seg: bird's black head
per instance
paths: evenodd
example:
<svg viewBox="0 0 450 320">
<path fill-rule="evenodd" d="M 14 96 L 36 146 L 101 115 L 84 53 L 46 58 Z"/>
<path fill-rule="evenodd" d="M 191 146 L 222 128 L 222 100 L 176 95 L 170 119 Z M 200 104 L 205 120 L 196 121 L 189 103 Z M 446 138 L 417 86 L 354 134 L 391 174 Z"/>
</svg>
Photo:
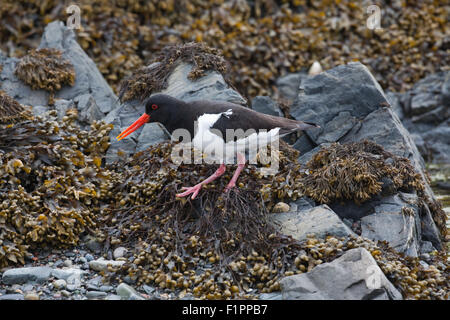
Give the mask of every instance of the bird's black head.
<svg viewBox="0 0 450 320">
<path fill-rule="evenodd" d="M 161 94 L 156 94 L 147 99 L 145 103 L 145 113 L 130 126 L 117 137 L 118 141 L 123 139 L 143 125 L 148 122 L 158 122 L 164 125 L 170 123 L 172 117 L 176 114 L 176 110 L 179 105 L 183 103 L 183 102 L 177 99 L 167 95 Z"/>
<path fill-rule="evenodd" d="M 150 116 L 149 122 L 159 122 L 164 124 L 170 121 L 170 119 L 178 105 L 183 102 L 179 100 L 170 96 L 162 94 L 156 94 L 147 99 L 145 106 L 145 113 Z"/>
</svg>

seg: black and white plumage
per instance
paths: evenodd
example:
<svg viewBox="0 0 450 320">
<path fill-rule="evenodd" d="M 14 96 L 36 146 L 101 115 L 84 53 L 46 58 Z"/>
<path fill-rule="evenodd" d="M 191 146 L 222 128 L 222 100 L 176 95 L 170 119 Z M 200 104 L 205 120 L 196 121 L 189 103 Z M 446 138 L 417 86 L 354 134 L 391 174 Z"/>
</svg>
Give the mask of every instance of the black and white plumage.
<svg viewBox="0 0 450 320">
<path fill-rule="evenodd" d="M 214 175 L 197 185 L 178 195 L 182 197 L 193 193 L 192 200 L 197 195 L 202 185 L 214 180 L 225 172 L 225 164 L 229 160 L 230 154 L 234 159 L 234 154 L 229 150 L 243 150 L 250 145 L 256 145 L 261 146 L 261 141 L 268 144 L 282 136 L 297 131 L 318 127 L 316 124 L 263 114 L 242 106 L 228 102 L 204 100 L 185 102 L 167 95 L 157 94 L 149 98 L 146 103 L 145 113 L 134 123 L 117 137 L 120 141 L 147 122 L 160 122 L 172 135 L 176 129 L 185 129 L 191 134 L 193 147 L 198 149 L 208 154 L 208 150 L 224 150 L 222 159 L 216 159 L 221 165 Z M 234 187 L 236 180 L 245 164 L 245 157 L 241 154 L 237 154 L 238 162 L 238 168 L 226 189 Z M 227 130 L 240 130 L 244 134 L 238 139 L 233 135 L 228 134 Z M 259 143 L 250 143 L 256 139 Z"/>
</svg>

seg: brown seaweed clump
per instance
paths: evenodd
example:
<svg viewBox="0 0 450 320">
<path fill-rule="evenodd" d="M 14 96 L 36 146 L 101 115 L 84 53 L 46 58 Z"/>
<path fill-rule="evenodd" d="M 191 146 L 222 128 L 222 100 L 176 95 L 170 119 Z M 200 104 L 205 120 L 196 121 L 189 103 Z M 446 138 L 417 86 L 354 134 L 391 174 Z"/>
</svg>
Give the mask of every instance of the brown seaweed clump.
<svg viewBox="0 0 450 320">
<path fill-rule="evenodd" d="M 131 76 L 122 82 L 119 95 L 119 98 L 123 101 L 134 99 L 142 101 L 149 97 L 152 92 L 158 92 L 167 87 L 167 80 L 170 75 L 179 62 L 185 62 L 194 65 L 188 76 L 189 79 L 194 80 L 205 75 L 205 71 L 214 70 L 225 75 L 227 70 L 227 65 L 225 60 L 221 54 L 220 50 L 206 46 L 204 43 L 197 43 L 193 42 L 180 45 L 169 45 L 163 48 L 158 56 L 151 65 L 139 69 Z"/>
<path fill-rule="evenodd" d="M 30 86 L 34 89 L 43 89 L 48 91 L 52 94 L 49 99 L 52 104 L 54 92 L 60 90 L 63 85 L 68 85 L 73 86 L 75 81 L 75 73 L 74 68 L 70 61 L 63 59 L 61 50 L 51 48 L 43 48 L 41 49 L 31 50 L 27 55 L 21 58 L 15 69 L 15 75 L 21 80 Z"/>
<path fill-rule="evenodd" d="M 94 232 L 96 226 L 95 215 L 99 213 L 99 199 L 108 199 L 107 191 L 112 185 L 111 173 L 100 168 L 103 154 L 109 146 L 108 134 L 111 129 L 111 125 L 94 121 L 89 132 L 80 130 L 74 123 L 77 116 L 76 110 L 71 109 L 61 122 L 56 121 L 56 112 L 52 111 L 49 118 L 38 117 L 22 122 L 18 125 L 0 125 L 0 267 L 19 262 L 23 264 L 30 251 L 42 246 L 65 247 L 77 244 L 80 236 L 84 232 Z"/>
<path fill-rule="evenodd" d="M 17 122 L 23 120 L 30 119 L 31 115 L 29 111 L 24 108 L 21 104 L 1 90 L 0 91 L 0 123 L 12 123 Z"/>
<path fill-rule="evenodd" d="M 329 203 L 335 201 L 352 200 L 356 203 L 361 203 L 370 199 L 384 190 L 393 193 L 398 190 L 410 190 L 414 189 L 420 194 L 423 190 L 423 182 L 420 175 L 415 170 L 408 159 L 396 156 L 386 151 L 378 144 L 366 140 L 359 142 L 344 144 L 334 143 L 330 146 L 319 151 L 306 165 L 310 173 L 302 179 L 305 194 L 320 203 Z"/>
</svg>

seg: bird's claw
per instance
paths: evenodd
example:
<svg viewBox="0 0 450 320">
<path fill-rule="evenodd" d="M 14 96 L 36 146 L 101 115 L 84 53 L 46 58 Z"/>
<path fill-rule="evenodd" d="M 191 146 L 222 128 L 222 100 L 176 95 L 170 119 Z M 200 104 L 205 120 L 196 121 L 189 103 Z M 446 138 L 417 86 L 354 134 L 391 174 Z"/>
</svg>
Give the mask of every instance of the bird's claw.
<svg viewBox="0 0 450 320">
<path fill-rule="evenodd" d="M 191 198 L 193 201 L 201 189 L 202 185 L 203 184 L 198 184 L 192 187 L 182 187 L 181 190 L 186 190 L 186 191 L 182 193 L 176 194 L 176 197 L 183 197 L 193 194 Z"/>
</svg>

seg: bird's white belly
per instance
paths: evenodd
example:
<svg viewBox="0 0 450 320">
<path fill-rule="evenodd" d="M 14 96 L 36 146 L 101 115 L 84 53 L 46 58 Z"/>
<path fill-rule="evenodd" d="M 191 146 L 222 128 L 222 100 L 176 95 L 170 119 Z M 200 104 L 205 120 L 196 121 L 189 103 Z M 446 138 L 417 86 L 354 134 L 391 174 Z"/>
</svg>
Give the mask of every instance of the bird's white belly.
<svg viewBox="0 0 450 320">
<path fill-rule="evenodd" d="M 213 133 L 211 128 L 222 115 L 226 116 L 231 115 L 232 111 L 229 111 L 217 114 L 205 114 L 199 117 L 197 121 L 197 130 L 192 141 L 192 146 L 196 149 L 201 151 L 206 157 L 207 162 L 222 163 L 228 163 L 226 164 L 236 163 L 236 157 L 237 153 L 245 154 L 247 158 L 256 158 L 256 155 L 260 149 L 270 144 L 279 139 L 279 132 L 280 128 L 275 128 L 271 130 L 262 130 L 250 132 L 229 132 L 236 137 L 236 141 L 232 140 L 228 142 L 224 142 L 226 137 L 222 137 L 220 132 Z"/>
</svg>

